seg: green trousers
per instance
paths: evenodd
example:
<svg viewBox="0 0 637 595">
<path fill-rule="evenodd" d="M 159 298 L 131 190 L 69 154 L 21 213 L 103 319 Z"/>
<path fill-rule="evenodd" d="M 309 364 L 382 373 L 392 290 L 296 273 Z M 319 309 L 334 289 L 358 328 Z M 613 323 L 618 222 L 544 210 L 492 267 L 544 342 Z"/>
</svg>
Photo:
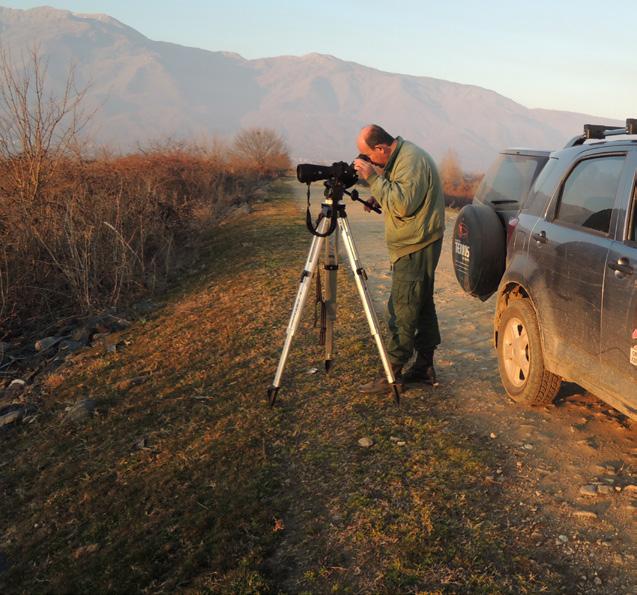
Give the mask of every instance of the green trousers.
<svg viewBox="0 0 637 595">
<path fill-rule="evenodd" d="M 399 258 L 392 266 L 392 286 L 388 305 L 390 337 L 388 345 L 388 355 L 392 364 L 403 365 L 410 359 L 414 350 L 423 354 L 433 350 L 441 341 L 433 294 L 435 270 L 439 260 L 442 244 L 441 239 L 418 251 Z"/>
</svg>

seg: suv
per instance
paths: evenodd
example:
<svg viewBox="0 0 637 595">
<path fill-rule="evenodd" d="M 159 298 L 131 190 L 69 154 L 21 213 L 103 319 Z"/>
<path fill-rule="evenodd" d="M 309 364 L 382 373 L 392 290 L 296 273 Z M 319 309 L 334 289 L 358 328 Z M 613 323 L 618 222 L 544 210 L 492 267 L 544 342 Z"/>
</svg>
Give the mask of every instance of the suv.
<svg viewBox="0 0 637 595">
<path fill-rule="evenodd" d="M 454 228 L 453 261 L 457 279 L 466 292 L 485 300 L 496 293 L 494 337 L 502 383 L 511 399 L 530 404 L 547 404 L 555 398 L 562 380 L 575 382 L 631 418 L 637 418 L 637 119 L 628 119 L 624 128 L 586 125 L 583 134 L 572 139 L 562 151 L 503 150 L 483 180 L 472 204 L 461 209 Z"/>
</svg>

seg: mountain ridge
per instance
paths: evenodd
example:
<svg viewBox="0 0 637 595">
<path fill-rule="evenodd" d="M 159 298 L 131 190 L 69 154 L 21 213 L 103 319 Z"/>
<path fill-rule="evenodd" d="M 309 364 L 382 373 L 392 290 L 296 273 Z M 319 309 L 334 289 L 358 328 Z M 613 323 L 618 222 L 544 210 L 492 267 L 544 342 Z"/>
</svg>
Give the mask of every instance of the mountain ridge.
<svg viewBox="0 0 637 595">
<path fill-rule="evenodd" d="M 9 48 L 14 57 L 29 49 L 35 40 L 48 61 L 52 84 L 61 86 L 70 63 L 75 65 L 79 86 L 90 85 L 86 99 L 89 109 L 98 108 L 91 131 L 96 141 L 123 150 L 163 137 L 200 140 L 212 136 L 229 137 L 243 127 L 266 126 L 279 130 L 289 144 L 294 159 L 329 162 L 355 155 L 355 136 L 362 125 L 374 122 L 425 147 L 438 160 L 449 150 L 455 150 L 466 169 L 483 170 L 499 150 L 509 145 L 555 150 L 580 131 L 584 123 L 617 123 L 612 119 L 542 108 L 528 108 L 491 89 L 430 77 L 393 73 L 316 52 L 300 56 L 293 55 L 248 59 L 234 52 L 212 51 L 151 39 L 109 15 L 78 13 L 46 7 L 23 10 L 0 7 L 0 46 Z"/>
</svg>

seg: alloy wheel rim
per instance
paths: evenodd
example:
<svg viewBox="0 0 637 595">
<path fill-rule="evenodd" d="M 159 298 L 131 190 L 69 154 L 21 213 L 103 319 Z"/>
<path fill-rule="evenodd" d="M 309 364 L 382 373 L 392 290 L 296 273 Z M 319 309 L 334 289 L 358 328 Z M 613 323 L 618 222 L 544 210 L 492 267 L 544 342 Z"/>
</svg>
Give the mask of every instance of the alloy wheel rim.
<svg viewBox="0 0 637 595">
<path fill-rule="evenodd" d="M 503 343 L 503 351 L 502 349 L 504 369 L 509 382 L 517 388 L 522 388 L 528 379 L 530 367 L 530 351 L 529 340 L 527 330 L 523 322 L 518 317 L 512 317 L 507 323 L 504 330 Z"/>
</svg>

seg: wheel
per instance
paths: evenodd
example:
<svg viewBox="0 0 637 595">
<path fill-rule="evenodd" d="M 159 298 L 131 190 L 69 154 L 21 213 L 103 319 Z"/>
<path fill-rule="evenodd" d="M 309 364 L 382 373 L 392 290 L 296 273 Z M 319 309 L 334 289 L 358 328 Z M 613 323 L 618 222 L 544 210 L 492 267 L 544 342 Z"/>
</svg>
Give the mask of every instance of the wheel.
<svg viewBox="0 0 637 595">
<path fill-rule="evenodd" d="M 500 376 L 507 393 L 516 402 L 534 405 L 548 404 L 553 401 L 561 385 L 561 378 L 545 369 L 540 334 L 534 309 L 526 299 L 512 300 L 503 313 L 498 326 L 498 338 L 497 351 Z"/>
</svg>

